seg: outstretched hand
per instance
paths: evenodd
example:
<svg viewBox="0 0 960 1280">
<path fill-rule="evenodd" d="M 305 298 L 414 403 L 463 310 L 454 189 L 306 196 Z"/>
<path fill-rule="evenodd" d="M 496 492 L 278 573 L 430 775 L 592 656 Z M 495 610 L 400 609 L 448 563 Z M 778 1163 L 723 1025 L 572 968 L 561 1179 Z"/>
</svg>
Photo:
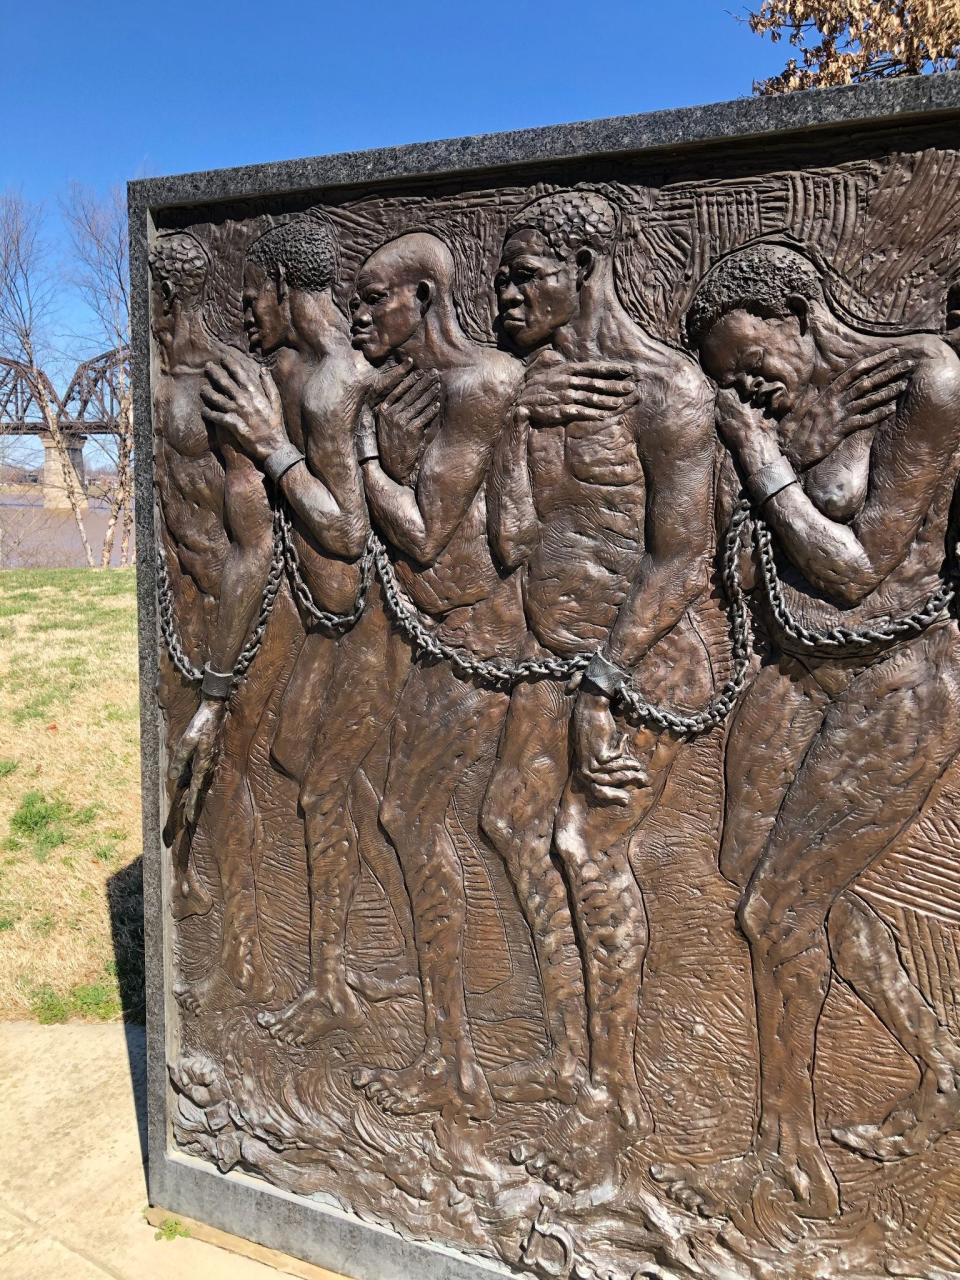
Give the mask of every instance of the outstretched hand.
<svg viewBox="0 0 960 1280">
<path fill-rule="evenodd" d="M 573 717 L 574 763 L 575 775 L 598 804 L 624 806 L 630 804 L 630 790 L 648 785 L 648 772 L 644 765 L 628 748 L 628 734 L 621 731 L 605 696 L 581 690 L 575 705 Z"/>
<path fill-rule="evenodd" d="M 270 372 L 251 359 L 227 349 L 218 360 L 209 362 L 205 367 L 206 383 L 201 386 L 199 394 L 204 406 L 202 413 L 205 422 L 216 431 L 227 434 L 238 448 L 254 461 L 262 464 L 269 455 L 288 442 L 283 419 L 283 411 L 279 393 Z"/>
<path fill-rule="evenodd" d="M 220 731 L 225 716 L 226 702 L 221 700 L 203 700 L 183 734 L 169 763 L 168 776 L 175 785 L 190 767 L 189 783 L 184 801 L 184 818 L 192 826 L 196 824 L 203 794 L 212 775 L 219 752 Z"/>
</svg>

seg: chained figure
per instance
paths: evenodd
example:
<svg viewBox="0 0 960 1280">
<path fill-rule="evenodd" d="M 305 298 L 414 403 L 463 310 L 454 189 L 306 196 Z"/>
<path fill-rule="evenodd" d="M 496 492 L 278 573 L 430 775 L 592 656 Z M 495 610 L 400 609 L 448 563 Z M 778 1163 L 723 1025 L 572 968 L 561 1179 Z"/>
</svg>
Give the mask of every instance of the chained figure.
<svg viewBox="0 0 960 1280">
<path fill-rule="evenodd" d="M 154 392 L 155 480 L 163 552 L 161 563 L 161 609 L 169 612 L 170 642 L 178 652 L 175 658 L 168 648 L 160 666 L 159 697 L 170 741 L 177 742 L 198 706 L 193 673 L 206 661 L 219 607 L 221 579 L 229 545 L 224 522 L 224 467 L 212 448 L 199 397 L 205 364 L 220 348 L 204 319 L 203 307 L 211 262 L 197 237 L 181 231 L 158 234 L 148 256 L 151 280 L 151 327 L 157 346 L 159 369 Z M 192 826 L 185 819 L 184 794 L 168 782 L 169 815 L 163 836 L 172 849 L 174 868 L 171 885 L 171 911 L 176 920 L 210 911 L 213 899 L 195 870 L 191 856 Z M 184 605 L 174 615 L 174 589 Z"/>
<path fill-rule="evenodd" d="M 247 648 L 265 604 L 275 595 L 272 513 L 260 472 L 226 433 L 207 423 L 208 442 L 223 474 L 223 525 L 226 541 L 215 614 L 208 628 L 205 664 L 196 673 L 200 686 L 199 703 L 184 731 L 172 740 L 167 779 L 175 795 L 167 824 L 168 837 L 176 826 L 193 836 L 201 819 L 211 821 L 206 799 L 218 753 L 223 757 L 217 783 L 217 808 L 224 816 L 224 838 L 216 843 L 223 913 L 218 960 L 199 981 L 180 980 L 173 990 L 184 1008 L 193 1013 L 212 1003 L 223 1004 L 239 998 L 259 999 L 272 990 L 260 943 L 253 858 L 256 823 L 246 784 L 246 760 L 262 705 L 237 691 L 223 752 L 219 747 L 229 699 L 234 690 L 234 671 L 249 660 L 256 648 Z M 225 352 L 224 345 L 204 331 L 192 349 L 193 368 Z M 191 391 L 202 398 L 205 380 L 194 380 Z M 198 398 L 193 411 L 204 411 Z"/>
<path fill-rule="evenodd" d="M 616 1177 L 616 1156 L 650 1129 L 650 1116 L 638 1081 L 635 1044 L 647 928 L 644 905 L 629 855 L 631 839 L 661 794 L 681 742 L 679 736 L 625 720 L 616 704 L 621 691 L 635 686 L 652 702 L 697 707 L 709 700 L 712 668 L 696 622 L 697 605 L 708 596 L 714 557 L 713 486 L 716 452 L 710 386 L 693 361 L 648 335 L 626 314 L 613 277 L 619 213 L 601 193 L 579 189 L 542 197 L 517 213 L 507 231 L 495 283 L 503 340 L 525 358 L 525 382 L 497 455 L 489 488 L 491 538 L 505 567 L 522 566 L 526 653 L 557 665 L 558 677 L 519 684 L 513 692 L 500 753 L 483 805 L 483 828 L 504 860 L 531 930 L 542 984 L 548 1045 L 543 1057 L 508 1064 L 488 1074 L 495 1097 L 511 1101 L 558 1100 L 569 1105 L 556 1128 L 513 1154 L 531 1171 L 563 1188 L 602 1184 Z M 596 654 L 578 684 L 563 675 L 563 663 L 583 654 Z"/>
<path fill-rule="evenodd" d="M 351 307 L 354 344 L 386 377 L 380 410 L 367 416 L 357 442 L 372 526 L 384 545 L 391 572 L 383 586 L 392 612 L 416 610 L 425 629 L 443 643 L 482 658 L 515 654 L 523 633 L 517 582 L 494 566 L 487 537 L 485 480 L 496 443 L 508 415 L 522 370 L 515 358 L 469 339 L 460 326 L 454 299 L 455 264 L 449 248 L 434 234 L 415 231 L 376 249 L 360 270 Z M 388 766 L 379 820 L 399 858 L 409 898 L 423 999 L 424 1045 L 413 1063 L 399 1068 L 372 1065 L 354 1072 L 354 1083 L 387 1113 L 408 1114 L 434 1111 L 461 1118 L 489 1117 L 494 1106 L 476 1053 L 466 1006 L 463 961 L 466 909 L 463 871 L 446 821 L 458 786 L 472 768 L 493 755 L 509 700 L 506 692 L 487 686 L 447 662 L 418 660 L 407 678 L 391 725 Z M 388 458 L 404 453 L 411 429 L 427 439 L 414 483 L 398 480 Z"/>
<path fill-rule="evenodd" d="M 926 334 L 874 337 L 839 319 L 826 302 L 823 278 L 810 260 L 790 245 L 762 244 L 737 251 L 719 262 L 700 283 L 687 318 L 687 332 L 704 368 L 718 385 L 718 428 L 754 509 L 757 611 L 764 638 L 762 666 L 735 714 L 726 749 L 726 812 L 719 869 L 743 890 L 736 918 L 751 950 L 760 1070 L 758 1123 L 750 1152 L 708 1167 L 662 1166 L 653 1171 L 683 1205 L 710 1214 L 748 1204 L 760 1188 L 786 1195 L 800 1217 L 828 1220 L 841 1211 L 839 1187 L 818 1135 L 814 1077 L 817 1031 L 834 968 L 921 1068 L 921 1087 L 892 1111 L 887 1124 L 836 1129 L 834 1137 L 880 1160 L 917 1139 L 922 1145 L 955 1123 L 960 1101 L 960 1049 L 903 971 L 890 929 L 853 890 L 858 877 L 912 825 L 960 747 L 960 634 L 944 604 L 949 510 L 960 463 L 960 360 L 941 339 Z"/>
<path fill-rule="evenodd" d="M 275 990 L 256 939 L 256 806 L 250 786 L 251 749 L 274 686 L 256 670 L 238 676 L 238 663 L 260 642 L 255 633 L 264 627 L 265 575 L 275 596 L 283 566 L 276 547 L 273 503 L 288 503 L 304 579 L 328 609 L 350 609 L 358 587 L 358 561 L 367 534 L 364 497 L 349 445 L 364 392 L 365 368 L 350 347 L 345 316 L 335 307 L 331 291 L 338 259 L 332 235 L 315 220 L 299 219 L 269 230 L 249 248 L 243 270 L 243 321 L 251 356 L 224 347 L 206 367 L 206 381 L 200 392 L 207 424 L 226 463 L 233 540 L 225 568 L 218 626 L 202 684 L 202 703 L 173 760 L 178 773 L 191 764 L 193 790 L 202 787 L 216 766 L 220 875 L 224 890 L 224 956 L 220 966 L 245 995 L 269 1001 Z M 324 636 L 300 654 L 279 717 L 280 732 L 288 716 L 306 733 L 315 709 L 306 699 L 324 686 L 334 643 Z M 202 983 L 184 984 L 179 998 L 192 1010 L 225 994 L 216 968 Z M 236 950 L 243 954 L 243 977 L 225 958 Z"/>
</svg>

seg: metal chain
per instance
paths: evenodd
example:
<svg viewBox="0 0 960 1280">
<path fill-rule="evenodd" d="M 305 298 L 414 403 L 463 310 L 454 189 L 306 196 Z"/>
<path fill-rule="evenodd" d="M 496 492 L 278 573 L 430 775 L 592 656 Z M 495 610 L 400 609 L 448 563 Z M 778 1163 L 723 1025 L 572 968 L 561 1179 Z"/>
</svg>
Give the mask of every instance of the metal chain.
<svg viewBox="0 0 960 1280">
<path fill-rule="evenodd" d="M 386 610 L 390 619 L 412 646 L 417 657 L 425 657 L 448 662 L 462 679 L 476 679 L 479 683 L 495 688 L 508 690 L 524 679 L 549 678 L 559 680 L 568 679 L 588 665 L 591 655 L 576 655 L 568 659 L 538 658 L 515 662 L 508 659 L 482 659 L 467 651 L 447 644 L 437 638 L 423 623 L 415 606 L 409 601 L 397 579 L 385 547 L 375 535 L 371 534 L 374 564 L 383 589 Z"/>
<path fill-rule="evenodd" d="M 254 659 L 261 646 L 267 623 L 282 581 L 284 564 L 282 534 L 275 511 L 273 525 L 273 553 L 256 623 L 235 664 L 232 674 L 234 690 Z M 195 683 L 202 681 L 204 672 L 192 664 L 185 652 L 177 631 L 174 613 L 174 603 L 163 547 L 157 546 L 157 590 L 159 623 L 162 638 L 175 668 L 189 681 Z"/>
<path fill-rule="evenodd" d="M 277 513 L 282 540 L 285 566 L 293 595 L 309 617 L 329 631 L 345 632 L 355 625 L 364 612 L 373 573 L 374 559 L 374 535 L 369 533 L 360 561 L 360 575 L 354 607 L 350 612 L 340 614 L 322 609 L 317 605 L 309 588 L 302 575 L 299 555 L 293 539 L 293 530 L 286 512 L 278 504 Z"/>
<path fill-rule="evenodd" d="M 261 600 L 260 608 L 257 619 L 246 643 L 238 657 L 233 670 L 233 690 L 237 686 L 256 656 L 262 644 L 268 619 L 275 603 L 283 578 L 284 569 L 283 536 L 279 510 L 275 510 L 273 520 L 273 553 Z"/>
<path fill-rule="evenodd" d="M 783 586 L 776 569 L 771 532 L 767 526 L 756 514 L 753 519 L 753 537 L 763 588 L 777 625 L 797 650 L 829 656 L 854 655 L 868 649 L 893 643 L 908 636 L 919 635 L 940 618 L 956 598 L 956 585 L 951 579 L 944 580 L 917 609 L 899 618 L 880 617 L 871 625 L 855 628 L 838 625 L 827 630 L 808 628 L 797 621 L 791 613 L 784 597 Z"/>
<path fill-rule="evenodd" d="M 467 651 L 444 644 L 426 627 L 403 592 L 383 544 L 374 537 L 374 563 L 383 588 L 387 613 L 418 655 L 449 662 L 462 678 L 472 679 L 507 691 L 522 681 L 543 679 L 566 680 L 588 667 L 592 654 L 578 654 L 568 658 L 540 657 L 516 661 L 501 659 L 482 660 Z M 614 697 L 631 716 L 682 736 L 700 733 L 719 725 L 728 716 L 745 684 L 750 654 L 749 616 L 739 574 L 739 555 L 742 530 L 750 508 L 744 502 L 734 515 L 724 540 L 721 575 L 731 606 L 733 673 L 705 709 L 690 716 L 646 703 L 638 691 L 626 687 Z"/>
<path fill-rule="evenodd" d="M 169 580 L 165 554 L 162 544 L 158 543 L 156 561 L 158 618 L 161 636 L 175 669 L 188 681 L 195 682 L 202 680 L 203 672 L 192 663 L 184 650 L 176 626 L 173 595 Z"/>
<path fill-rule="evenodd" d="M 683 737 L 698 735 L 721 725 L 731 712 L 745 685 L 750 662 L 751 632 L 749 613 L 740 572 L 740 559 L 742 532 L 750 512 L 750 504 L 742 500 L 734 513 L 723 539 L 721 561 L 721 579 L 730 609 L 731 651 L 733 662 L 732 673 L 707 705 L 700 712 L 685 714 L 649 703 L 632 686 L 625 686 L 615 696 L 614 701 L 622 706 L 630 718 L 649 723 L 659 730 Z"/>
</svg>

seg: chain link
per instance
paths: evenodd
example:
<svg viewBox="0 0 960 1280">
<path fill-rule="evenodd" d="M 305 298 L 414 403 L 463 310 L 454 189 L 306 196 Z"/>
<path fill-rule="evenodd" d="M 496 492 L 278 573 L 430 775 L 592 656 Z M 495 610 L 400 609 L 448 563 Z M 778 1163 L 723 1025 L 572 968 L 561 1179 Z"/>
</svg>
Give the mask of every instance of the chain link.
<svg viewBox="0 0 960 1280">
<path fill-rule="evenodd" d="M 575 655 L 569 659 L 537 658 L 517 662 L 506 659 L 482 659 L 468 651 L 443 643 L 423 622 L 416 608 L 406 596 L 397 578 L 385 547 L 375 535 L 371 534 L 374 565 L 383 589 L 386 610 L 389 618 L 414 649 L 415 655 L 448 662 L 462 679 L 476 679 L 480 684 L 499 689 L 508 690 L 524 679 L 568 679 L 588 665 L 591 655 Z"/>
<path fill-rule="evenodd" d="M 459 676 L 507 692 L 523 681 L 546 679 L 564 682 L 584 671 L 593 656 L 590 652 L 566 657 L 540 656 L 519 660 L 481 658 L 467 650 L 446 644 L 427 626 L 399 582 L 385 546 L 373 532 L 369 533 L 360 562 L 360 579 L 353 610 L 342 614 L 320 609 L 303 577 L 289 519 L 280 505 L 274 512 L 272 559 L 256 623 L 233 669 L 234 689 L 259 650 L 285 572 L 295 598 L 310 618 L 330 631 L 343 632 L 355 625 L 365 610 L 374 571 L 382 584 L 386 614 L 412 647 L 416 657 L 448 662 Z M 751 626 L 740 570 L 743 530 L 752 513 L 750 503 L 742 498 L 732 517 L 722 543 L 721 578 L 730 613 L 732 672 L 709 703 L 699 712 L 686 714 L 648 702 L 637 689 L 627 684 L 612 699 L 628 716 L 678 736 L 695 736 L 719 726 L 729 715 L 745 685 L 750 660 Z M 776 568 L 770 530 L 758 515 L 752 515 L 753 540 L 763 589 L 778 627 L 793 645 L 804 652 L 833 656 L 854 654 L 919 634 L 936 622 L 957 599 L 955 581 L 944 580 L 918 609 L 895 620 L 885 616 L 869 626 L 850 628 L 839 625 L 824 631 L 805 627 L 791 615 Z M 202 681 L 203 673 L 188 658 L 176 628 L 173 597 L 162 546 L 157 549 L 158 612 L 161 635 L 175 668 L 190 682 Z"/>
<path fill-rule="evenodd" d="M 507 690 L 526 680 L 566 680 L 583 671 L 590 664 L 592 653 L 578 654 L 567 658 L 539 657 L 517 661 L 502 659 L 482 659 L 466 651 L 443 643 L 426 627 L 399 584 L 385 547 L 374 537 L 374 563 L 383 588 L 387 613 L 418 655 L 449 662 L 460 677 Z M 630 716 L 682 736 L 702 733 L 722 723 L 732 709 L 745 684 L 750 654 L 749 616 L 739 574 L 739 552 L 743 527 L 750 507 L 744 502 L 734 515 L 724 540 L 721 574 L 731 607 L 733 673 L 705 709 L 691 716 L 647 703 L 634 688 L 621 689 L 613 700 L 621 704 Z"/>
<path fill-rule="evenodd" d="M 721 725 L 731 712 L 745 685 L 750 662 L 751 632 L 749 613 L 740 572 L 740 558 L 742 533 L 750 511 L 749 503 L 741 501 L 732 517 L 722 543 L 721 578 L 730 610 L 731 650 L 733 662 L 732 673 L 707 705 L 699 712 L 688 714 L 657 706 L 646 701 L 639 691 L 628 685 L 618 691 L 614 699 L 630 717 L 681 737 L 695 736 Z"/>
<path fill-rule="evenodd" d="M 158 617 L 161 636 L 175 669 L 189 682 L 200 682 L 204 673 L 191 662 L 182 645 L 176 625 L 173 594 L 170 585 L 165 555 L 162 543 L 157 544 L 156 568 Z"/>
<path fill-rule="evenodd" d="M 261 600 L 258 616 L 250 635 L 235 664 L 232 674 L 232 689 L 236 688 L 260 649 L 268 620 L 281 585 L 284 570 L 283 535 L 276 511 L 273 522 L 273 549 L 271 561 Z M 195 666 L 186 654 L 176 627 L 173 596 L 163 549 L 159 544 L 157 551 L 157 585 L 158 613 L 161 636 L 175 668 L 191 683 L 200 683 L 203 678 L 203 669 Z"/>
<path fill-rule="evenodd" d="M 753 520 L 753 539 L 764 592 L 777 625 L 789 642 L 784 647 L 822 656 L 850 656 L 912 636 L 921 634 L 941 617 L 956 598 L 956 585 L 951 579 L 944 580 L 917 609 L 899 618 L 880 617 L 871 625 L 855 628 L 838 625 L 826 630 L 809 629 L 797 621 L 789 610 L 776 568 L 771 534 L 768 526 L 755 514 Z"/>
<path fill-rule="evenodd" d="M 233 670 L 233 690 L 237 686 L 256 656 L 262 644 L 267 624 L 282 583 L 284 570 L 283 535 L 278 510 L 275 510 L 273 520 L 273 553 L 261 600 L 260 608 L 257 619 L 246 643 L 238 657 Z"/>
<path fill-rule="evenodd" d="M 302 575 L 299 555 L 293 539 L 293 530 L 286 512 L 278 504 L 277 513 L 282 541 L 284 561 L 292 593 L 307 615 L 315 622 L 329 631 L 345 632 L 358 622 L 364 611 L 373 574 L 374 562 L 374 534 L 369 533 L 360 561 L 360 577 L 354 607 L 350 612 L 340 614 L 321 609 L 316 603 L 310 590 Z"/>
</svg>

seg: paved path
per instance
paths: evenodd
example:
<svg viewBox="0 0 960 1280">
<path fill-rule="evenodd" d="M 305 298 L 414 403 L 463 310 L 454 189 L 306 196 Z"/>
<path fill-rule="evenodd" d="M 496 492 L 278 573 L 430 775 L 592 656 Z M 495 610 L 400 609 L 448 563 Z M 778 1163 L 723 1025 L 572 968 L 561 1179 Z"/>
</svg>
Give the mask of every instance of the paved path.
<svg viewBox="0 0 960 1280">
<path fill-rule="evenodd" d="M 147 1203 L 134 1089 L 142 1099 L 144 1079 L 143 1029 L 112 1024 L 72 1024 L 44 1027 L 30 1023 L 0 1023 L 0 1280 L 213 1280 L 281 1280 L 275 1269 L 188 1237 L 158 1241 L 142 1215 Z"/>
</svg>

